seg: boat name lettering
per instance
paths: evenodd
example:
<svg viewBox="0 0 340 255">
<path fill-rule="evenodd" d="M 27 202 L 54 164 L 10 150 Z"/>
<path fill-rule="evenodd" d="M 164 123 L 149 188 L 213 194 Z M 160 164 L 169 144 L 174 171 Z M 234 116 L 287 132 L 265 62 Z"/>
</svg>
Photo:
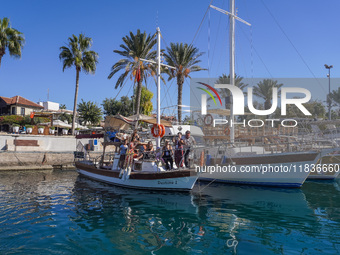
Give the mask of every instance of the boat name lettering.
<svg viewBox="0 0 340 255">
<path fill-rule="evenodd" d="M 173 184 L 171 185 L 176 184 L 177 184 L 177 181 L 158 181 L 158 184 L 162 185 L 166 185 Z"/>
</svg>

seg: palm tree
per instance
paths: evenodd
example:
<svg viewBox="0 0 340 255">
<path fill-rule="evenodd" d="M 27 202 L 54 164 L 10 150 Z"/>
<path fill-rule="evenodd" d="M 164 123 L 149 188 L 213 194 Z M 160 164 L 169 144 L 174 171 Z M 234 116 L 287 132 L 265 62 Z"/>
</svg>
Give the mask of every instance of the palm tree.
<svg viewBox="0 0 340 255">
<path fill-rule="evenodd" d="M 80 103 L 78 105 L 78 110 L 80 118 L 85 122 L 85 125 L 92 124 L 90 125 L 95 125 L 99 124 L 102 118 L 102 111 L 100 107 L 95 103 L 91 101 L 88 101 L 86 102 L 82 99 Z"/>
<path fill-rule="evenodd" d="M 10 27 L 10 22 L 8 18 L 4 18 L 1 20 L 0 18 L 0 68 L 1 66 L 1 62 L 2 58 L 6 53 L 6 49 L 7 49 L 10 55 L 14 57 L 19 58 L 21 57 L 21 51 L 25 42 L 24 36 L 23 33 L 22 33 L 15 29 Z"/>
<path fill-rule="evenodd" d="M 74 134 L 77 103 L 78 92 L 79 82 L 79 75 L 82 70 L 87 74 L 89 73 L 94 74 L 96 70 L 96 65 L 98 62 L 98 53 L 89 50 L 92 45 L 92 39 L 88 37 L 87 38 L 84 34 L 80 34 L 79 37 L 72 35 L 72 37 L 69 37 L 67 46 L 60 47 L 61 52 L 59 55 L 59 59 L 63 61 L 63 72 L 67 68 L 74 66 L 76 70 L 76 85 L 75 90 L 74 103 L 72 123 L 72 134 Z"/>
<path fill-rule="evenodd" d="M 166 53 L 164 54 L 167 64 L 176 68 L 169 71 L 169 80 L 176 77 L 177 81 L 178 89 L 178 122 L 181 123 L 182 113 L 182 95 L 183 85 L 185 78 L 189 77 L 190 79 L 189 73 L 203 70 L 207 70 L 197 65 L 197 64 L 202 61 L 198 59 L 205 53 L 199 51 L 199 49 L 190 44 L 191 45 L 180 43 L 171 43 L 170 46 L 166 48 Z"/>
<path fill-rule="evenodd" d="M 278 81 L 270 79 L 264 79 L 264 80 L 259 82 L 255 88 L 254 86 L 253 93 L 254 95 L 265 100 L 264 107 L 264 109 L 270 109 L 271 105 L 272 97 L 273 93 L 273 89 L 274 87 L 278 88 L 278 90 L 284 85 L 282 84 L 278 84 Z"/>
<path fill-rule="evenodd" d="M 218 92 L 222 99 L 223 98 L 227 98 L 227 101 L 225 105 L 226 109 L 230 108 L 229 107 L 230 101 L 229 96 L 230 98 L 230 91 L 227 89 L 222 88 L 218 90 Z M 243 78 L 244 77 L 238 76 L 235 73 L 235 83 L 234 85 L 239 88 L 243 91 L 243 90 L 249 85 L 242 82 Z M 218 84 L 230 84 L 230 75 L 222 74 L 222 76 L 219 76 L 219 77 L 216 82 Z M 209 98 L 208 101 L 213 99 Z"/>
<path fill-rule="evenodd" d="M 109 80 L 119 71 L 123 70 L 123 73 L 119 77 L 116 83 L 115 87 L 116 89 L 124 85 L 124 82 L 129 75 L 131 80 L 132 78 L 135 84 L 137 81 L 135 108 L 135 113 L 139 115 L 140 109 L 140 103 L 142 86 L 142 82 L 145 81 L 146 82 L 147 77 L 156 73 L 156 66 L 151 64 L 146 64 L 141 61 L 141 58 L 151 60 L 155 60 L 157 52 L 154 50 L 152 50 L 153 46 L 157 43 L 156 34 L 152 35 L 147 35 L 146 32 L 143 33 L 142 34 L 138 28 L 136 35 L 130 32 L 130 34 L 122 38 L 124 44 L 120 44 L 121 50 L 114 50 L 114 52 L 124 57 L 125 58 L 121 59 L 112 66 L 111 71 L 108 77 Z"/>
</svg>

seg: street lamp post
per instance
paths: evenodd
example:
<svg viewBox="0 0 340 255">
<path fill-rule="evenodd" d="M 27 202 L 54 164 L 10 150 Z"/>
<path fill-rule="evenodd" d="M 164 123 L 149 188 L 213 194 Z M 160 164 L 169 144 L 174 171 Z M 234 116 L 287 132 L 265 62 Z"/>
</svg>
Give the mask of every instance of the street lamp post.
<svg viewBox="0 0 340 255">
<path fill-rule="evenodd" d="M 329 93 L 327 97 L 328 107 L 328 119 L 331 120 L 331 105 L 330 92 L 331 94 L 330 87 L 330 71 L 332 67 L 333 69 L 333 65 L 329 65 L 325 64 L 325 66 L 324 64 L 325 68 L 329 70 L 329 74 L 328 72 L 327 76 L 329 79 Z"/>
</svg>

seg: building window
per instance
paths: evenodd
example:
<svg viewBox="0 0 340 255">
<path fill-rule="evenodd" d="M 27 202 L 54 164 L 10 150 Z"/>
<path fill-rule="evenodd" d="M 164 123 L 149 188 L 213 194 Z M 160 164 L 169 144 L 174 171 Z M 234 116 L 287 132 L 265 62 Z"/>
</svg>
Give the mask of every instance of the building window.
<svg viewBox="0 0 340 255">
<path fill-rule="evenodd" d="M 16 107 L 12 107 L 12 115 L 16 115 Z"/>
<path fill-rule="evenodd" d="M 24 116 L 25 116 L 25 108 L 21 108 L 21 115 Z"/>
</svg>

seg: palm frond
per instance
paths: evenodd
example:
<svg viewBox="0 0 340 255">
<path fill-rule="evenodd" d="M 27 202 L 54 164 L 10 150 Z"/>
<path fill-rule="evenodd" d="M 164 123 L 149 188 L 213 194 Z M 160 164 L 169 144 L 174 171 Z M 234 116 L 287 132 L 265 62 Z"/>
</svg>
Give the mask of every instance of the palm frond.
<svg viewBox="0 0 340 255">
<path fill-rule="evenodd" d="M 98 55 L 95 51 L 91 51 L 90 48 L 92 45 L 92 40 L 90 37 L 86 37 L 84 34 L 80 34 L 78 37 L 74 34 L 68 38 L 68 45 L 60 47 L 60 51 L 59 58 L 63 63 L 63 72 L 67 68 L 74 66 L 79 70 L 83 70 L 87 75 L 88 73 L 95 74 L 96 68 L 98 61 Z"/>
</svg>

